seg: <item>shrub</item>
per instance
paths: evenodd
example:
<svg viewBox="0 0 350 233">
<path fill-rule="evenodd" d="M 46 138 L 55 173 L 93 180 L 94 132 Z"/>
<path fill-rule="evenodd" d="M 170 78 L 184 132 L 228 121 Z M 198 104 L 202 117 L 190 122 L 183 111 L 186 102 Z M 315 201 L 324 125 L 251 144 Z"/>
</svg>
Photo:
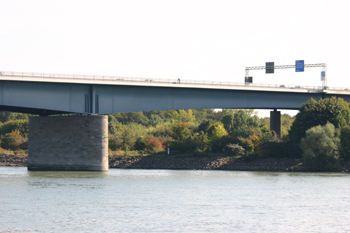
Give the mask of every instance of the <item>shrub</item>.
<svg viewBox="0 0 350 233">
<path fill-rule="evenodd" d="M 2 139 L 1 143 L 1 147 L 5 149 L 12 150 L 27 150 L 28 148 L 28 140 L 23 138 L 22 140 L 22 136 L 19 130 L 15 130 L 10 133 L 7 133 L 3 136 L 6 137 Z"/>
<path fill-rule="evenodd" d="M 233 155 L 238 156 L 245 156 L 247 154 L 245 149 L 241 146 L 238 144 L 231 144 L 231 143 L 225 146 L 230 149 Z"/>
<path fill-rule="evenodd" d="M 19 130 L 20 134 L 24 136 L 25 137 L 27 137 L 28 133 L 28 120 L 13 120 L 5 123 L 0 126 L 0 135 L 5 135 L 6 133 L 10 133 L 14 131 Z"/>
<path fill-rule="evenodd" d="M 153 137 L 153 138 L 146 139 L 145 142 L 145 146 L 148 151 L 153 152 L 159 152 L 164 150 L 163 146 L 161 142 L 161 141 L 156 138 Z"/>
</svg>

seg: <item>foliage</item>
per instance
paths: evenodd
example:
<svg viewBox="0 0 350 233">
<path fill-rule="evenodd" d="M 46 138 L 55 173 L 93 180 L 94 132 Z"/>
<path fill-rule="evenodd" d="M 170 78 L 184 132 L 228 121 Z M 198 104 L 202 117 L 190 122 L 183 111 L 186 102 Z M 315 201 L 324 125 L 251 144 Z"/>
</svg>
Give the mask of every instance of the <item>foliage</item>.
<svg viewBox="0 0 350 233">
<path fill-rule="evenodd" d="M 217 122 L 209 127 L 208 130 L 209 141 L 210 149 L 214 152 L 220 152 L 224 150 L 225 150 L 225 146 L 229 143 L 230 140 L 229 139 L 228 134 L 224 127 L 224 126 L 221 122 Z"/>
<path fill-rule="evenodd" d="M 0 135 L 2 136 L 6 134 L 6 133 L 10 133 L 17 130 L 21 133 L 20 134 L 27 138 L 28 134 L 28 120 L 13 120 L 6 122 L 0 126 Z"/>
<path fill-rule="evenodd" d="M 188 128 L 186 123 L 177 123 L 179 124 L 174 124 L 171 129 L 171 136 L 175 141 L 182 142 L 189 137 L 190 137 L 191 133 L 191 132 Z"/>
<path fill-rule="evenodd" d="M 231 143 L 225 146 L 228 148 L 229 148 L 229 149 L 235 157 L 236 156 L 243 156 L 247 155 L 246 150 L 241 146 L 237 143 L 238 144 L 231 144 Z"/>
<path fill-rule="evenodd" d="M 135 143 L 134 145 L 134 149 L 140 151 L 142 151 L 146 149 L 146 145 L 144 140 L 140 138 L 138 138 Z"/>
<path fill-rule="evenodd" d="M 249 138 L 237 137 L 238 142 L 239 140 L 239 145 L 241 145 L 247 152 L 252 153 L 254 150 L 254 145 L 253 141 Z"/>
<path fill-rule="evenodd" d="M 161 141 L 156 138 L 153 137 L 151 138 L 146 139 L 144 145 L 145 143 L 145 148 L 150 152 L 156 152 L 163 151 L 164 149 L 164 148 Z"/>
<path fill-rule="evenodd" d="M 207 132 L 209 127 L 210 127 L 210 125 L 214 124 L 214 121 L 212 120 L 205 120 L 201 122 L 195 131 L 195 132 L 199 132 L 204 131 L 202 132 Z"/>
<path fill-rule="evenodd" d="M 236 137 L 240 136 L 245 138 L 249 136 L 251 129 L 255 128 L 260 126 L 260 122 L 259 118 L 255 115 L 251 116 L 252 111 L 249 112 L 241 110 L 238 110 L 234 115 L 234 117 L 232 123 L 232 130 L 230 133 L 231 136 Z"/>
<path fill-rule="evenodd" d="M 23 138 L 23 137 L 20 131 L 18 130 L 16 130 L 5 134 L 1 141 L 1 146 L 3 149 L 14 150 L 19 150 L 17 149 L 23 150 L 27 150 L 28 148 L 28 140 Z"/>
<path fill-rule="evenodd" d="M 334 125 L 328 122 L 326 125 L 322 126 L 321 125 L 313 127 L 306 131 L 306 135 L 301 141 L 301 148 L 303 152 L 302 160 L 304 165 L 310 169 L 315 170 L 320 170 L 331 169 L 336 168 L 339 164 L 339 153 L 340 145 L 339 130 L 335 129 Z"/>
<path fill-rule="evenodd" d="M 295 119 L 295 117 L 293 117 L 287 114 L 282 114 L 281 117 L 281 134 L 280 136 L 283 141 L 288 141 L 288 132 L 290 129 Z"/>
<path fill-rule="evenodd" d="M 254 115 L 254 110 L 230 109 L 223 109 L 223 111 L 218 111 L 211 109 L 191 109 L 187 110 L 153 111 L 143 112 L 117 113 L 108 115 L 109 149 L 111 153 L 128 154 L 134 153 L 135 149 L 139 153 L 155 153 L 168 147 L 174 152 L 187 153 L 204 152 L 209 149 L 214 152 L 222 152 L 225 150 L 233 150 L 226 146 L 236 144 L 244 149 L 245 153 L 250 154 L 254 152 L 260 143 L 268 141 L 273 141 L 273 134 L 268 127 L 264 127 L 258 117 Z M 27 119 L 29 115 L 4 112 L 0 112 L 0 118 L 6 119 L 5 123 L 0 123 L 0 134 L 4 135 L 13 131 L 18 130 L 22 136 L 27 136 L 28 132 L 28 120 L 19 120 L 22 119 Z"/>
<path fill-rule="evenodd" d="M 0 122 L 4 122 L 16 120 L 28 120 L 28 114 L 19 113 L 4 111 L 0 111 Z"/>
<path fill-rule="evenodd" d="M 209 140 L 207 135 L 202 131 L 198 133 L 194 133 L 194 135 L 188 138 L 189 139 L 185 142 L 189 144 L 189 151 L 194 152 L 203 152 L 207 150 Z"/>
<path fill-rule="evenodd" d="M 311 128 L 318 125 L 325 125 L 328 121 L 333 124 L 336 128 L 340 128 L 345 126 L 350 123 L 350 110 L 349 103 L 340 98 L 331 97 L 333 98 L 322 99 L 317 102 L 316 100 L 312 99 L 308 101 L 300 108 L 299 112 L 296 116 L 292 126 L 289 132 L 289 140 L 297 144 L 300 143 L 301 138 L 305 137 L 306 131 Z"/>
<path fill-rule="evenodd" d="M 350 160 L 350 126 L 348 125 L 341 129 L 341 138 L 340 136 L 341 142 L 341 153 L 342 157 L 346 160 Z"/>
</svg>

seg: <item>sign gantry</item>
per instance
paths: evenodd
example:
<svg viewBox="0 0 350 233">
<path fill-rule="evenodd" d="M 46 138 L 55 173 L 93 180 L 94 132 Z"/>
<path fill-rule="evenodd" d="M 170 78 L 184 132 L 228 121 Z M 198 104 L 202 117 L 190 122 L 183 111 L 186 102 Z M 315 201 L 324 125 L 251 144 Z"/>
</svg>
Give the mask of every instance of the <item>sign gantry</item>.
<svg viewBox="0 0 350 233">
<path fill-rule="evenodd" d="M 296 64 L 294 65 L 279 65 L 275 66 L 273 62 L 266 62 L 266 66 L 258 66 L 246 67 L 245 70 L 245 82 L 248 83 L 252 83 L 252 76 L 249 76 L 249 71 L 252 70 L 265 70 L 267 74 L 272 73 L 274 73 L 274 69 L 295 69 L 296 72 L 304 72 L 304 68 L 322 67 L 321 78 L 322 83 L 323 81 L 323 87 L 327 87 L 326 78 L 327 64 L 325 63 L 308 64 L 304 64 L 304 60 L 296 60 Z"/>
</svg>

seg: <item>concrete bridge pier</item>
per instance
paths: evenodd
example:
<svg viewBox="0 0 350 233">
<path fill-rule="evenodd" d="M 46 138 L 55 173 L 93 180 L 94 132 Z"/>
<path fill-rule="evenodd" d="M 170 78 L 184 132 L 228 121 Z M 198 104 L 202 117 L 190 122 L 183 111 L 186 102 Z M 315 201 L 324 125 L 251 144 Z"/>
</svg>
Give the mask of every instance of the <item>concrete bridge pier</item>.
<svg viewBox="0 0 350 233">
<path fill-rule="evenodd" d="M 278 138 L 280 138 L 281 134 L 281 112 L 276 109 L 273 110 L 275 111 L 270 111 L 270 129 L 275 131 L 277 135 Z"/>
<path fill-rule="evenodd" d="M 108 171 L 108 117 L 99 115 L 77 116 L 51 116 L 29 117 L 28 161 L 28 170 L 35 171 L 35 170 L 48 171 Z"/>
</svg>

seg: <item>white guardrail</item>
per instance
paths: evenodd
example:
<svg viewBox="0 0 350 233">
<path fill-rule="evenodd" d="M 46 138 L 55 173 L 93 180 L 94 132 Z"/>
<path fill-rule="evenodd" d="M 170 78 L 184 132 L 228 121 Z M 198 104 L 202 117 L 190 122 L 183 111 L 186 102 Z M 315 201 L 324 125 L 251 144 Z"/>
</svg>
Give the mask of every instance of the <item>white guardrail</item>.
<svg viewBox="0 0 350 233">
<path fill-rule="evenodd" d="M 115 81 L 118 82 L 140 82 L 172 84 L 202 85 L 223 86 L 251 87 L 275 88 L 296 89 L 304 89 L 316 91 L 330 90 L 339 91 L 350 91 L 350 87 L 328 87 L 316 86 L 294 85 L 268 84 L 243 83 L 233 82 L 213 81 L 201 80 L 163 79 L 149 78 L 131 77 L 111 76 L 89 75 L 63 74 L 38 73 L 28 72 L 20 72 L 4 71 L 0 71 L 0 79 L 2 75 L 6 76 L 21 77 L 45 78 L 60 79 L 91 80 Z"/>
</svg>

